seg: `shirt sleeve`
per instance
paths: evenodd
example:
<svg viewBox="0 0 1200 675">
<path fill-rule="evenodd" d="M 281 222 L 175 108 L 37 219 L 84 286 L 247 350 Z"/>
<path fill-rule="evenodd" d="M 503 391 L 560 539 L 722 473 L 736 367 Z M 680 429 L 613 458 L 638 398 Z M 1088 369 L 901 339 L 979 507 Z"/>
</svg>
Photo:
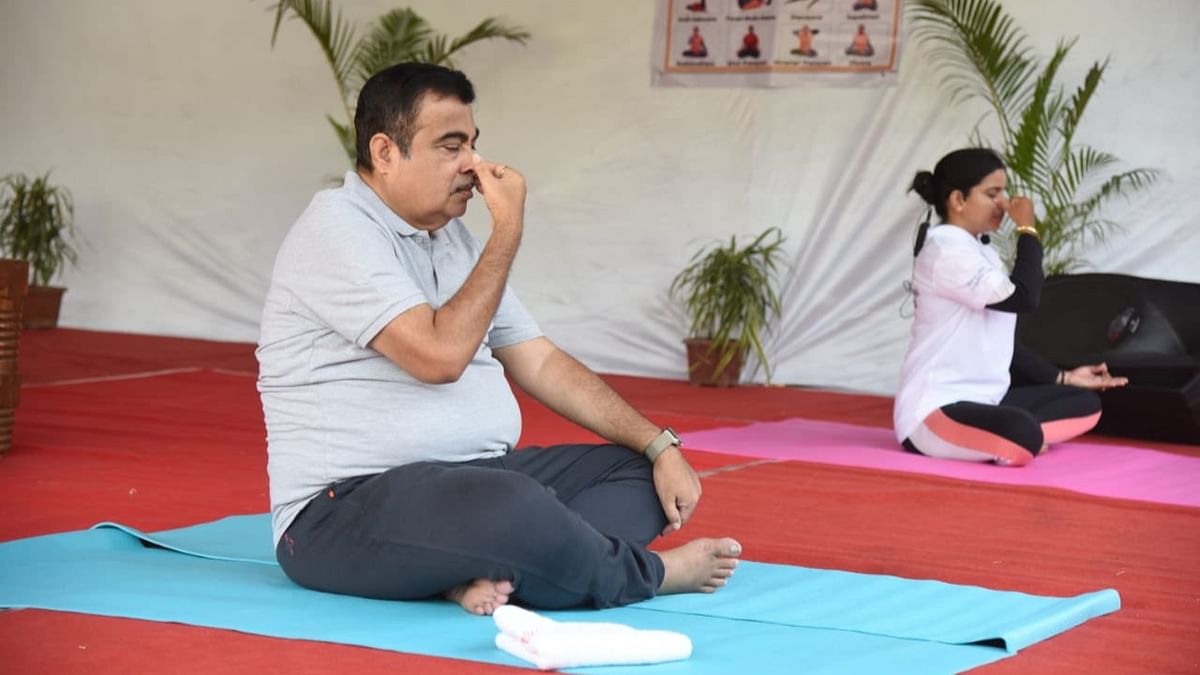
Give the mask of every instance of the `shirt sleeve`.
<svg viewBox="0 0 1200 675">
<path fill-rule="evenodd" d="M 1004 270 L 975 247 L 959 244 L 955 242 L 937 241 L 930 247 L 932 292 L 974 309 L 982 309 L 990 304 L 998 302 L 1011 295 L 1015 287 Z"/>
<path fill-rule="evenodd" d="M 396 252 L 395 244 L 380 227 L 369 221 L 360 223 L 330 222 L 318 216 L 307 223 L 303 235 L 285 252 L 288 260 L 280 262 L 288 268 L 288 285 L 296 311 L 304 313 L 360 347 L 366 348 L 374 338 L 394 317 L 416 305 L 430 303 Z"/>
<path fill-rule="evenodd" d="M 1010 279 L 1014 285 L 1014 292 L 998 303 L 989 304 L 990 309 L 1014 313 L 1021 313 L 1035 311 L 1040 301 L 1040 295 L 1044 280 L 1042 265 L 1043 254 L 1039 239 L 1035 236 L 1023 233 L 1018 237 L 1016 258 Z"/>
<path fill-rule="evenodd" d="M 488 346 L 494 350 L 536 338 L 541 336 L 542 332 L 537 324 L 524 307 L 510 287 L 506 287 L 491 328 L 488 334 Z"/>
</svg>

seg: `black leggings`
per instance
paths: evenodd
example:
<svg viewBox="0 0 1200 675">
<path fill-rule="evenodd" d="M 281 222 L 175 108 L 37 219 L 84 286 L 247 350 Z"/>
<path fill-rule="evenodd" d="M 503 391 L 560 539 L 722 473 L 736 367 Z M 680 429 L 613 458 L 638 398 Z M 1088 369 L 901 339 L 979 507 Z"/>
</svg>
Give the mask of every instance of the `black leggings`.
<svg viewBox="0 0 1200 675">
<path fill-rule="evenodd" d="M 1005 464 L 1022 465 L 1039 453 L 1045 444 L 1066 440 L 1082 434 L 1094 427 L 1100 416 L 1100 399 L 1093 391 L 1058 384 L 1012 387 L 997 406 L 963 401 L 943 406 L 926 417 L 922 424 L 904 443 L 905 449 L 929 456 L 972 461 L 994 461 Z"/>
<path fill-rule="evenodd" d="M 297 584 L 317 590 L 383 599 L 415 599 L 435 596 L 475 579 L 511 580 L 514 597 L 531 606 L 550 609 L 586 605 L 605 607 L 626 604 L 653 597 L 664 576 L 662 559 L 645 548 L 666 526 L 666 518 L 654 488 L 651 465 L 644 457 L 616 445 L 566 445 L 523 450 L 498 457 L 461 463 L 419 462 L 331 485 L 310 502 L 288 528 L 275 550 L 284 572 Z"/>
</svg>

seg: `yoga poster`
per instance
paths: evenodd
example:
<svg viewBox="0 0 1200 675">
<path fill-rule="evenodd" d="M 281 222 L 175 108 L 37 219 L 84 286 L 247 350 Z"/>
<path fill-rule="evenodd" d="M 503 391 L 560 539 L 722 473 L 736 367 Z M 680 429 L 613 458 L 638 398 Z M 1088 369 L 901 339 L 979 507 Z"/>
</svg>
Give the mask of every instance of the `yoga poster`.
<svg viewBox="0 0 1200 675">
<path fill-rule="evenodd" d="M 876 86 L 894 81 L 898 67 L 903 0 L 659 0 L 652 57 L 653 84 L 663 86 L 779 87 L 819 81 L 849 85 Z"/>
</svg>

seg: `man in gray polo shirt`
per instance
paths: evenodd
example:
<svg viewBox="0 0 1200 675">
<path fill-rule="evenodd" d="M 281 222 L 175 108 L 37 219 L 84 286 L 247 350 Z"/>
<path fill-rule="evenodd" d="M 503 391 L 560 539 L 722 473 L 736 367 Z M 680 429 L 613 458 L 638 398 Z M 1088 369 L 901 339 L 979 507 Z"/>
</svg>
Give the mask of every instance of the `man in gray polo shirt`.
<svg viewBox="0 0 1200 675">
<path fill-rule="evenodd" d="M 732 539 L 698 539 L 658 554 L 645 548 L 656 536 L 678 529 L 689 519 L 700 497 L 700 482 L 680 451 L 678 437 L 639 415 L 597 376 L 545 338 L 506 283 L 523 229 L 525 180 L 515 169 L 482 160 L 475 152 L 474 88 L 462 73 L 438 66 L 401 63 L 372 76 L 360 92 L 355 120 L 358 161 L 341 188 L 318 193 L 280 246 L 264 308 L 259 345 L 259 384 L 268 433 L 270 489 L 277 559 L 290 578 L 309 588 L 379 598 L 410 599 L 444 595 L 475 614 L 488 614 L 512 596 L 535 607 L 614 606 L 669 592 L 714 591 L 732 574 L 741 547 Z M 522 419 L 505 375 L 549 408 L 611 441 L 611 445 L 576 445 L 514 450 Z M 491 235 L 482 247 L 459 220 L 477 188 L 493 218 Z"/>
</svg>

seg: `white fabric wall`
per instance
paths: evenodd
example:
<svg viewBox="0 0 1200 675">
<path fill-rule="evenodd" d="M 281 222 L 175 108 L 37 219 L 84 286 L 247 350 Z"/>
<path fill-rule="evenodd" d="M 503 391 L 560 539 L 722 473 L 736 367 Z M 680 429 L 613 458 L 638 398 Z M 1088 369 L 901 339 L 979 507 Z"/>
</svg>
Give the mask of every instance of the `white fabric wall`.
<svg viewBox="0 0 1200 675">
<path fill-rule="evenodd" d="M 523 170 L 529 181 L 527 230 L 512 282 L 552 338 L 599 371 L 683 378 L 683 314 L 665 298 L 669 281 L 701 243 L 775 225 L 785 229 L 792 266 L 783 283 L 785 317 L 769 344 L 779 382 L 892 392 L 909 330 L 899 313 L 919 201 L 903 191 L 912 174 L 963 142 L 981 110 L 947 107 L 922 48 L 907 47 L 898 85 L 885 89 L 801 88 L 765 90 L 651 88 L 648 62 L 655 3 L 646 0 L 581 3 L 550 0 L 418 0 L 408 3 L 444 31 L 459 34 L 485 15 L 500 15 L 533 31 L 529 47 L 497 43 L 471 48 L 458 63 L 476 82 L 482 153 Z M 0 172 L 48 170 L 77 197 L 77 224 L 85 239 L 79 265 L 60 280 L 69 287 L 61 320 L 67 326 L 253 341 L 276 245 L 326 177 L 343 171 L 343 159 L 323 116 L 340 111 L 335 90 L 315 43 L 299 23 L 285 24 L 277 49 L 269 50 L 269 2 L 178 0 L 5 0 L 0 6 Z M 1136 165 L 1162 167 L 1170 177 L 1152 190 L 1109 211 L 1127 230 L 1088 255 L 1093 269 L 1200 283 L 1200 142 L 1200 95 L 1194 37 L 1200 34 L 1200 3 L 1177 0 L 1097 0 L 1087 4 L 1015 0 L 1005 3 L 1043 51 L 1061 34 L 1081 34 L 1066 73 L 1073 82 L 1093 60 L 1113 54 L 1112 66 L 1082 130 L 1082 137 Z M 401 2 L 345 0 L 347 15 L 364 21 Z M 487 215 L 477 199 L 467 221 L 486 237 Z"/>
</svg>

